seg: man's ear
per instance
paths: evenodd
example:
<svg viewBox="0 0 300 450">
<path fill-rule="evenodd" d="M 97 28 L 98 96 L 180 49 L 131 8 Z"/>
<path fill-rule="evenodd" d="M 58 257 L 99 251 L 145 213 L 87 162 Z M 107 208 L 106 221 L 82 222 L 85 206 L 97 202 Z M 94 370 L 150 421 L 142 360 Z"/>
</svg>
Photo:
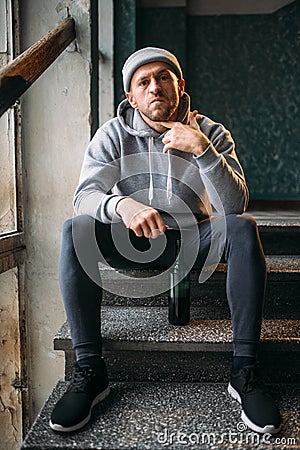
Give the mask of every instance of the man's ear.
<svg viewBox="0 0 300 450">
<path fill-rule="evenodd" d="M 130 104 L 133 108 L 137 108 L 137 104 L 133 95 L 131 92 L 127 92 L 126 95 L 126 97 Z"/>
<path fill-rule="evenodd" d="M 185 80 L 184 79 L 180 79 L 179 81 L 178 79 L 179 93 L 179 94 L 181 98 L 184 93 L 185 84 Z"/>
</svg>

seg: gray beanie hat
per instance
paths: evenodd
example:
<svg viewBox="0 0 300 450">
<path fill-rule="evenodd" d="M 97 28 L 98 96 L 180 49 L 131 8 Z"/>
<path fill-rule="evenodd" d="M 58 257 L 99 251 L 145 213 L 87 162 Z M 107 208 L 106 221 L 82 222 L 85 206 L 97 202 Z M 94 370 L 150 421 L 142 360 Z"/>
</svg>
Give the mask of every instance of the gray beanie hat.
<svg viewBox="0 0 300 450">
<path fill-rule="evenodd" d="M 130 55 L 124 64 L 122 72 L 123 76 L 123 83 L 125 92 L 129 92 L 131 80 L 134 73 L 140 66 L 147 64 L 152 62 L 159 61 L 167 63 L 174 72 L 179 79 L 183 78 L 182 71 L 179 63 L 176 57 L 170 52 L 164 49 L 159 48 L 155 47 L 147 47 L 139 50 Z"/>
</svg>

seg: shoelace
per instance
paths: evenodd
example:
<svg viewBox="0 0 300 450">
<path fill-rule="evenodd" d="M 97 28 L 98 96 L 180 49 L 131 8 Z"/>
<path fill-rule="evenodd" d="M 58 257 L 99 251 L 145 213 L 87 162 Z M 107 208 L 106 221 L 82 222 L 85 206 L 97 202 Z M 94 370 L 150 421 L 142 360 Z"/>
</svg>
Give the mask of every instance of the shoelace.
<svg viewBox="0 0 300 450">
<path fill-rule="evenodd" d="M 72 381 L 70 385 L 68 390 L 72 391 L 73 392 L 84 392 L 87 385 L 90 382 L 91 378 L 95 376 L 94 372 L 91 368 L 85 367 L 82 368 L 76 368 L 73 375 Z"/>
<path fill-rule="evenodd" d="M 250 368 L 246 368 L 242 370 L 245 380 L 244 387 L 243 385 L 242 392 L 245 394 L 249 393 L 255 389 L 259 390 L 264 391 L 264 387 L 262 383 L 259 379 L 257 375 L 257 369 L 256 367 L 252 367 Z"/>
</svg>

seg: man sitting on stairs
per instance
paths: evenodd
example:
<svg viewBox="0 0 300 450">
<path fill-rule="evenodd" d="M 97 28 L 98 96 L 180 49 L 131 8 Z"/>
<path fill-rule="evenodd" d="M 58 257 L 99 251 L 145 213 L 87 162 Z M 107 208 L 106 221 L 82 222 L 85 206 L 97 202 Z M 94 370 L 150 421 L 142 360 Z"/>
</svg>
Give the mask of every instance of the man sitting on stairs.
<svg viewBox="0 0 300 450">
<path fill-rule="evenodd" d="M 51 415 L 50 426 L 54 431 L 67 432 L 78 430 L 90 420 L 92 407 L 109 395 L 109 383 L 105 362 L 102 356 L 100 311 L 102 292 L 97 256 L 101 255 L 108 265 L 119 268 L 158 267 L 174 258 L 175 243 L 181 230 L 195 229 L 183 244 L 183 257 L 188 259 L 194 250 L 198 266 L 204 265 L 213 241 L 228 264 L 227 281 L 227 295 L 231 313 L 233 333 L 233 360 L 228 392 L 241 403 L 243 420 L 253 430 L 260 433 L 277 433 L 281 426 L 280 413 L 259 379 L 257 357 L 260 336 L 266 276 L 265 261 L 255 221 L 244 214 L 248 201 L 248 192 L 243 172 L 236 155 L 234 142 L 229 132 L 221 125 L 190 109 L 190 98 L 184 89 L 185 85 L 180 65 L 176 57 L 165 49 L 147 47 L 134 52 L 125 62 L 122 73 L 126 98 L 118 107 L 117 116 L 103 125 L 97 132 L 88 146 L 74 199 L 75 217 L 64 223 L 60 264 L 60 284 L 76 358 L 73 377 L 66 392 L 55 406 Z M 164 250 L 149 261 L 149 249 L 162 239 Z M 225 232 L 220 232 L 222 220 Z"/>
</svg>

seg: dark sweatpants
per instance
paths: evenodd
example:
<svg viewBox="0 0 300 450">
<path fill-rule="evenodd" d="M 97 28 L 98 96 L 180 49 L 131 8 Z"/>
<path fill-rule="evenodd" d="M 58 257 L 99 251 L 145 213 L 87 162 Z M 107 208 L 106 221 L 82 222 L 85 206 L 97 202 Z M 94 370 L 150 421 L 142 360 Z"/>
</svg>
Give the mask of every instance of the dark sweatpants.
<svg viewBox="0 0 300 450">
<path fill-rule="evenodd" d="M 67 317 L 71 331 L 72 341 L 78 359 L 101 354 L 101 323 L 100 314 L 102 294 L 101 280 L 98 268 L 99 250 L 111 266 L 121 268 L 166 267 L 172 264 L 176 256 L 175 244 L 180 232 L 173 230 L 167 230 L 164 237 L 166 243 L 164 252 L 152 262 L 142 263 L 134 263 L 118 252 L 111 236 L 112 227 L 114 236 L 129 236 L 131 244 L 140 252 L 149 250 L 149 239 L 137 237 L 121 223 L 110 225 L 101 223 L 85 215 L 69 219 L 64 223 L 59 271 L 60 283 Z M 260 336 L 262 312 L 265 288 L 266 272 L 265 261 L 255 221 L 250 216 L 228 215 L 226 219 L 226 233 L 222 258 L 228 263 L 226 287 L 231 314 L 233 331 L 234 355 L 255 357 Z M 191 238 L 186 245 L 187 253 L 201 242 L 195 266 L 199 268 L 203 266 L 211 244 L 211 224 L 208 219 L 196 225 L 198 236 L 192 233 Z"/>
</svg>

